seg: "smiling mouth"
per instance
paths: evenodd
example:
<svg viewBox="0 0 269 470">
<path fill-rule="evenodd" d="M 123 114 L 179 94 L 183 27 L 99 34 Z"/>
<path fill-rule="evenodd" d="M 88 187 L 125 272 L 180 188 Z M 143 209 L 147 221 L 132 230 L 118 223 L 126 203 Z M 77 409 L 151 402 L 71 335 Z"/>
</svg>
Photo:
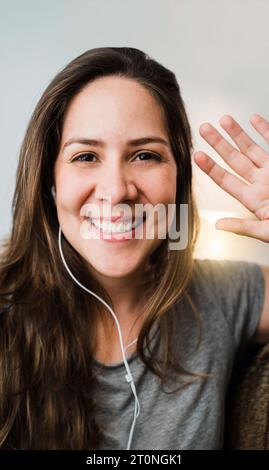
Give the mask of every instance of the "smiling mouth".
<svg viewBox="0 0 269 470">
<path fill-rule="evenodd" d="M 113 222 L 103 221 L 102 223 L 96 219 L 93 219 L 89 217 L 86 218 L 89 222 L 91 226 L 92 226 L 100 232 L 104 234 L 111 235 L 113 235 L 131 233 L 139 226 L 144 222 L 145 218 L 145 217 L 139 219 L 132 222 Z"/>
</svg>

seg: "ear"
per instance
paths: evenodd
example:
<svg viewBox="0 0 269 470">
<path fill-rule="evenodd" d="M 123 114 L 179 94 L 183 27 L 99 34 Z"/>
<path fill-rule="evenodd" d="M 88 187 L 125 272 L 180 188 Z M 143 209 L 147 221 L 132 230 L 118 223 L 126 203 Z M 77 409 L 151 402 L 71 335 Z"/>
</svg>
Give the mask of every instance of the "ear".
<svg viewBox="0 0 269 470">
<path fill-rule="evenodd" d="M 54 199 L 55 199 L 56 194 L 55 187 L 53 184 L 51 187 L 51 192 Z"/>
</svg>

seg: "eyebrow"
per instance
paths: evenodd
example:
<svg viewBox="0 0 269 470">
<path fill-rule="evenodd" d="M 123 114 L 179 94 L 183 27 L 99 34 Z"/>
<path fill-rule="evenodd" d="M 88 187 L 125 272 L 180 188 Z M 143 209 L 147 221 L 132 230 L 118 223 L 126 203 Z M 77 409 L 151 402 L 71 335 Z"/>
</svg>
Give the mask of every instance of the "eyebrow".
<svg viewBox="0 0 269 470">
<path fill-rule="evenodd" d="M 133 139 L 126 142 L 128 146 L 133 146 L 133 147 L 150 143 L 161 143 L 166 146 L 169 147 L 169 143 L 164 139 L 162 137 L 154 136 L 148 136 L 146 137 L 142 137 L 137 139 Z M 84 145 L 100 146 L 104 148 L 105 142 L 101 140 L 91 139 L 79 137 L 74 137 L 72 138 L 71 138 L 64 144 L 63 149 L 70 145 L 77 143 Z"/>
</svg>

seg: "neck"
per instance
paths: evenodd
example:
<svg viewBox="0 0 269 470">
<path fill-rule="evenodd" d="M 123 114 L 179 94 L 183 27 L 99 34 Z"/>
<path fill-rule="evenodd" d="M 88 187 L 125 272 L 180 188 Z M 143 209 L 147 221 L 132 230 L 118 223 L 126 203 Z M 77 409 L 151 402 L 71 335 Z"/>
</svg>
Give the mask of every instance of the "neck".
<svg viewBox="0 0 269 470">
<path fill-rule="evenodd" d="M 114 307 L 114 311 L 120 323 L 124 324 L 125 323 L 134 320 L 139 313 L 141 313 L 141 303 L 143 306 L 143 286 L 146 280 L 145 269 L 143 265 L 139 270 L 121 278 L 116 278 L 108 277 L 94 270 L 93 275 L 106 291 L 111 299 Z"/>
<path fill-rule="evenodd" d="M 104 276 L 97 272 L 93 273 L 95 277 L 109 295 L 113 304 L 113 310 L 120 325 L 124 345 L 126 346 L 131 342 L 138 338 L 144 319 L 144 313 L 143 309 L 145 302 L 145 291 L 143 294 L 143 282 L 145 282 L 145 271 L 140 271 L 121 278 L 113 278 Z M 102 310 L 105 314 L 105 321 L 103 315 L 97 322 L 95 352 L 95 356 L 100 362 L 105 363 L 117 362 L 121 360 L 122 356 L 119 343 L 118 329 L 114 318 L 105 306 L 101 306 Z M 127 349 L 127 356 L 133 352 L 136 348 L 136 342 Z"/>
</svg>

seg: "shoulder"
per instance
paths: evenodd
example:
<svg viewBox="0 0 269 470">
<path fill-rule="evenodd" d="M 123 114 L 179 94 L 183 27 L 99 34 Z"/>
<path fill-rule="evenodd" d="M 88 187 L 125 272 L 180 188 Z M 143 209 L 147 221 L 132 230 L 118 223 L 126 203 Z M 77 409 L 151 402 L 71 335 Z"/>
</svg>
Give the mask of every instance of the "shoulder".
<svg viewBox="0 0 269 470">
<path fill-rule="evenodd" d="M 192 281 L 192 287 L 199 305 L 203 306 L 207 314 L 211 311 L 215 311 L 215 318 L 223 317 L 227 323 L 234 337 L 236 345 L 239 346 L 242 341 L 248 341 L 253 335 L 257 327 L 261 315 L 262 307 L 264 302 L 265 282 L 262 266 L 254 262 L 235 260 L 194 259 L 194 263 Z"/>
<path fill-rule="evenodd" d="M 227 288 L 230 294 L 237 291 L 237 290 L 248 289 L 255 285 L 260 286 L 264 281 L 263 271 L 259 264 L 253 262 L 238 260 L 227 260 L 205 259 L 194 259 L 192 280 L 203 286 L 210 286 L 222 291 L 224 288 L 227 295 Z"/>
</svg>

